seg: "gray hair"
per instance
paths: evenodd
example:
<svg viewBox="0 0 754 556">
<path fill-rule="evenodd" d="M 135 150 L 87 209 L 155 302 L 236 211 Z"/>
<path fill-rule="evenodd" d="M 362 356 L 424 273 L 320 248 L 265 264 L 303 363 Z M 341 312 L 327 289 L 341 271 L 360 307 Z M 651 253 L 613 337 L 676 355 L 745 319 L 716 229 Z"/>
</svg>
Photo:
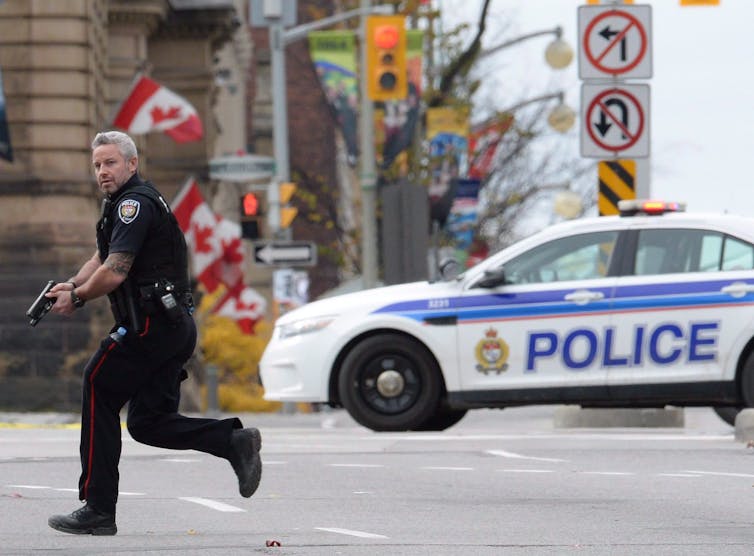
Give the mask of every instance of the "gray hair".
<svg viewBox="0 0 754 556">
<path fill-rule="evenodd" d="M 137 157 L 137 149 L 133 140 L 128 134 L 118 131 L 104 131 L 97 134 L 92 141 L 91 148 L 93 150 L 97 147 L 103 145 L 113 144 L 117 146 L 119 151 L 123 157 L 127 160 Z"/>
</svg>

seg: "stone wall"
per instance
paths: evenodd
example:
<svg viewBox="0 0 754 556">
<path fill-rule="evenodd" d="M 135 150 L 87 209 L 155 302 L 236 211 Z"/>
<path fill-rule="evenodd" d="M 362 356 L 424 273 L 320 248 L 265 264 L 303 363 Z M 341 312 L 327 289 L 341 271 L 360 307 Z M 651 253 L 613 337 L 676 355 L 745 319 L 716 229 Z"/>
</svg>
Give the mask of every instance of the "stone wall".
<svg viewBox="0 0 754 556">
<path fill-rule="evenodd" d="M 143 172 L 156 182 L 167 198 L 171 198 L 189 173 L 205 175 L 217 131 L 211 112 L 213 97 L 212 55 L 236 26 L 235 11 L 225 8 L 177 10 L 166 0 L 7 0 L 0 4 L 0 54 L 14 162 L 0 161 L 0 386 L 0 409 L 25 410 L 76 410 L 80 404 L 81 369 L 112 321 L 106 299 L 95 300 L 69 320 L 49 314 L 35 329 L 30 327 L 24 313 L 48 279 L 63 280 L 72 275 L 95 251 L 94 231 L 100 196 L 92 177 L 89 145 L 94 134 L 107 126 L 137 69 L 152 70 L 153 77 L 185 97 L 198 108 L 207 133 L 203 141 L 179 146 L 160 134 L 137 139 Z"/>
</svg>

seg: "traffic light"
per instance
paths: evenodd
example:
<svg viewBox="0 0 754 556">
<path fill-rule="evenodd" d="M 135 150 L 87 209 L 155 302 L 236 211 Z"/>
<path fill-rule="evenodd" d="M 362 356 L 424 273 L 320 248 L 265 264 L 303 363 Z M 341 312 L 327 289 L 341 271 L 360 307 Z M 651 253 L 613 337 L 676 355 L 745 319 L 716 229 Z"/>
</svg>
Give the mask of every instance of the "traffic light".
<svg viewBox="0 0 754 556">
<path fill-rule="evenodd" d="M 290 201 L 297 188 L 296 184 L 292 182 L 284 182 L 279 184 L 280 220 L 280 225 L 281 229 L 288 228 L 298 213 L 298 209 L 295 207 L 289 206 Z"/>
<path fill-rule="evenodd" d="M 240 203 L 240 209 L 241 213 L 240 217 L 241 231 L 242 238 L 251 239 L 258 239 L 260 236 L 260 229 L 259 218 L 262 214 L 261 205 L 260 200 L 256 193 L 248 192 L 241 196 Z"/>
<path fill-rule="evenodd" d="M 408 95 L 406 57 L 406 45 L 405 16 L 369 16 L 366 23 L 367 91 L 367 97 L 374 101 L 397 100 L 405 99 Z"/>
</svg>

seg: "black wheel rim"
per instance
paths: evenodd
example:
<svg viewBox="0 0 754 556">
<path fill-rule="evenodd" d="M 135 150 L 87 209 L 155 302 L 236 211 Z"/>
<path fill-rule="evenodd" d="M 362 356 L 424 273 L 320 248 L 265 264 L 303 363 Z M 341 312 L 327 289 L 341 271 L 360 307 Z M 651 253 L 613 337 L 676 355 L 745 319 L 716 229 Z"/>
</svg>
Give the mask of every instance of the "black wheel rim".
<svg viewBox="0 0 754 556">
<path fill-rule="evenodd" d="M 416 364 L 410 359 L 401 355 L 387 354 L 377 356 L 369 360 L 362 368 L 355 385 L 361 397 L 370 409 L 383 414 L 394 415 L 407 411 L 414 405 L 421 394 L 422 386 L 420 375 L 416 369 Z M 387 372 L 392 376 L 399 375 L 402 380 L 400 390 L 391 395 L 386 395 L 380 391 L 379 384 L 380 377 L 385 377 Z"/>
</svg>

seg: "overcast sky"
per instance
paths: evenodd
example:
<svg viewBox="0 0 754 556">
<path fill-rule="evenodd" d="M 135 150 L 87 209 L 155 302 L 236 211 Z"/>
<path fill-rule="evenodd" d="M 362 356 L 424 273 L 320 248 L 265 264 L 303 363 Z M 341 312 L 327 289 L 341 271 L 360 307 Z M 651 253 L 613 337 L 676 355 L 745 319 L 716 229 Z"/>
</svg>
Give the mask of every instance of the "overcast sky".
<svg viewBox="0 0 754 556">
<path fill-rule="evenodd" d="M 652 6 L 652 40 L 653 77 L 645 81 L 651 88 L 650 128 L 650 192 L 653 197 L 687 202 L 689 211 L 725 211 L 754 216 L 754 47 L 754 0 L 721 0 L 721 5 L 708 7 L 682 7 L 679 0 L 655 0 L 644 3 Z M 485 87 L 500 91 L 501 100 L 508 103 L 560 89 L 566 90 L 566 102 L 580 115 L 581 81 L 578 76 L 577 12 L 586 0 L 493 0 L 485 44 L 491 46 L 505 39 L 561 25 L 564 30 L 564 37 L 576 52 L 574 62 L 565 70 L 554 71 L 544 63 L 544 50 L 551 38 L 536 38 L 495 55 Z M 445 16 L 475 20 L 479 13 L 480 0 L 437 0 Z M 574 153 L 580 154 L 578 125 L 563 140 L 570 142 Z"/>
</svg>

